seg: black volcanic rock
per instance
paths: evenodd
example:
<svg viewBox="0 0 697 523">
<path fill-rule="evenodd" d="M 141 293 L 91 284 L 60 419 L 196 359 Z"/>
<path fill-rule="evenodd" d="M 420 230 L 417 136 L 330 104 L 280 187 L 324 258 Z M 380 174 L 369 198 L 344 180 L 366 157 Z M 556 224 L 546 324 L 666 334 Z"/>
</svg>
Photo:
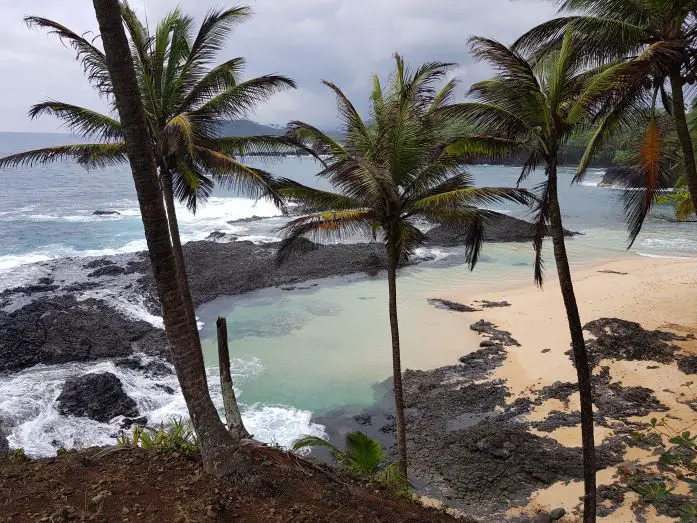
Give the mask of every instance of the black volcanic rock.
<svg viewBox="0 0 697 523">
<path fill-rule="evenodd" d="M 120 381 L 114 374 L 106 372 L 88 374 L 75 378 L 66 381 L 60 394 L 57 399 L 58 411 L 63 415 L 70 415 L 88 418 L 105 423 L 117 416 L 123 416 L 131 418 L 136 418 L 139 414 L 135 401 L 126 394 Z"/>
<path fill-rule="evenodd" d="M 113 309 L 104 301 L 95 299 L 78 301 L 72 296 L 64 295 L 50 298 L 39 298 L 11 313 L 0 312 L 0 371 L 14 371 L 38 364 L 53 364 L 128 356 L 134 352 L 141 352 L 168 357 L 169 353 L 164 332 L 145 322 L 126 317 Z"/>
<path fill-rule="evenodd" d="M 646 187 L 646 182 L 640 171 L 631 167 L 616 166 L 608 168 L 598 186 L 603 187 L 630 188 L 637 188 Z"/>
<path fill-rule="evenodd" d="M 523 242 L 530 241 L 534 238 L 535 227 L 532 223 L 499 213 L 495 213 L 492 217 L 485 220 L 484 229 L 486 242 Z M 427 240 L 430 245 L 450 247 L 464 245 L 467 233 L 467 228 L 457 228 L 441 225 L 433 228 L 426 233 Z M 578 234 L 565 229 L 565 236 L 571 236 Z"/>
<path fill-rule="evenodd" d="M 96 216 L 121 215 L 118 211 L 112 210 L 95 210 L 92 214 Z"/>
</svg>

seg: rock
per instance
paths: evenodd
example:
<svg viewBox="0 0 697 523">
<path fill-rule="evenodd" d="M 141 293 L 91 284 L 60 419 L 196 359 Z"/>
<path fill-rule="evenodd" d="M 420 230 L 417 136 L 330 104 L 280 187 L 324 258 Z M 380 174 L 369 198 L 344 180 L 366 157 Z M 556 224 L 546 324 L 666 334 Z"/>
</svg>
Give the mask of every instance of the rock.
<svg viewBox="0 0 697 523">
<path fill-rule="evenodd" d="M 496 308 L 509 307 L 512 305 L 506 301 L 498 301 L 478 300 L 474 302 L 477 303 L 483 308 Z"/>
<path fill-rule="evenodd" d="M 96 210 L 91 214 L 98 216 L 116 215 L 120 215 L 120 212 L 113 210 Z"/>
<path fill-rule="evenodd" d="M 492 347 L 498 344 L 490 340 L 484 340 L 480 342 L 479 346 L 482 347 Z"/>
<path fill-rule="evenodd" d="M 486 242 L 518 242 L 531 241 L 535 233 L 535 225 L 526 221 L 502 214 L 496 213 L 486 220 L 484 225 Z M 426 233 L 428 244 L 436 246 L 454 246 L 465 245 L 467 229 L 461 227 L 455 228 L 442 225 L 433 228 Z M 578 234 L 571 231 L 565 230 L 565 236 L 571 236 Z"/>
<path fill-rule="evenodd" d="M 520 344 L 513 338 L 509 332 L 499 329 L 493 324 L 482 319 L 470 325 L 470 329 L 475 331 L 483 335 L 488 336 L 490 340 L 503 344 L 505 346 L 520 346 Z"/>
<path fill-rule="evenodd" d="M 172 374 L 171 368 L 165 363 L 157 360 L 145 362 L 138 356 L 134 356 L 132 357 L 120 359 L 114 362 L 117 367 L 140 371 L 149 376 L 154 377 L 159 377 Z"/>
<path fill-rule="evenodd" d="M 672 341 L 683 341 L 690 338 L 659 330 L 651 331 L 645 330 L 637 323 L 615 318 L 601 318 L 585 324 L 584 329 L 594 335 L 595 339 L 586 342 L 590 362 L 592 366 L 597 365 L 602 359 L 655 361 L 661 363 L 671 363 L 675 358 L 674 353 L 679 350 L 678 346 L 668 343 Z M 572 350 L 567 352 L 573 361 Z"/>
<path fill-rule="evenodd" d="M 557 508 L 548 513 L 553 522 L 560 519 L 566 515 L 566 510 L 563 508 Z"/>
<path fill-rule="evenodd" d="M 93 278 L 105 276 L 118 276 L 126 273 L 126 269 L 117 265 L 113 264 L 111 265 L 107 265 L 100 268 L 87 275 L 88 278 Z"/>
<path fill-rule="evenodd" d="M 243 218 L 235 220 L 231 220 L 226 223 L 230 224 L 234 224 L 247 223 L 266 219 L 269 217 L 265 217 L 254 215 L 253 216 L 245 218 Z"/>
<path fill-rule="evenodd" d="M 677 363 L 679 370 L 686 374 L 697 374 L 697 355 L 688 355 L 690 356 L 678 357 L 677 359 Z"/>
<path fill-rule="evenodd" d="M 430 298 L 426 300 L 430 304 L 438 308 L 458 312 L 473 312 L 480 310 L 469 306 L 452 301 L 436 298 Z"/>
<path fill-rule="evenodd" d="M 118 377 L 111 373 L 93 373 L 70 379 L 66 381 L 60 394 L 57 399 L 57 409 L 63 415 L 70 415 L 88 418 L 105 423 L 117 416 L 123 416 L 131 418 L 137 417 L 139 413 L 135 401 L 126 394 Z"/>
<path fill-rule="evenodd" d="M 9 443 L 6 436 L 4 424 L 0 419 L 0 457 L 9 453 Z"/>
<path fill-rule="evenodd" d="M 532 522 L 535 523 L 552 523 L 553 520 L 549 514 L 544 513 L 540 513 L 533 517 Z"/>
<path fill-rule="evenodd" d="M 632 188 L 639 188 L 646 187 L 646 180 L 641 171 L 630 167 L 615 166 L 607 169 L 602 179 L 598 184 L 599 187 Z"/>
<path fill-rule="evenodd" d="M 144 416 L 136 418 L 126 418 L 122 421 L 121 426 L 122 429 L 131 429 L 135 425 L 142 427 L 147 426 L 148 418 Z"/>
<path fill-rule="evenodd" d="M 103 300 L 91 299 L 78 301 L 72 296 L 65 295 L 48 298 L 38 298 L 26 305 L 10 313 L 0 312 L 0 372 L 15 371 L 38 364 L 53 364 L 90 361 L 105 358 L 125 357 L 135 352 L 141 352 L 166 358 L 170 356 L 164 332 L 143 321 L 128 318 L 111 308 Z"/>
<path fill-rule="evenodd" d="M 226 237 L 227 236 L 225 232 L 219 231 L 218 230 L 211 232 L 206 238 L 206 240 L 211 241 L 218 240 Z"/>
</svg>

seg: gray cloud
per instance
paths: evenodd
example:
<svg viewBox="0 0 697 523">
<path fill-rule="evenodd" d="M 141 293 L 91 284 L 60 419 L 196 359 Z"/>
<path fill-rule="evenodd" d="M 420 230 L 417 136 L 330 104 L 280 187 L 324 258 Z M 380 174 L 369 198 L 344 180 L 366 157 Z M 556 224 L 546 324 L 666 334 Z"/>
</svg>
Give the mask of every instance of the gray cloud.
<svg viewBox="0 0 697 523">
<path fill-rule="evenodd" d="M 279 94 L 250 117 L 264 123 L 283 123 L 291 119 L 301 119 L 326 127 L 336 126 L 333 98 L 319 80 L 327 79 L 339 84 L 360 109 L 366 106 L 372 73 L 387 75 L 392 67 L 392 54 L 397 50 L 414 66 L 428 60 L 438 60 L 459 63 L 455 73 L 465 86 L 488 75 L 486 65 L 473 63 L 467 52 L 466 38 L 473 34 L 492 37 L 508 43 L 523 31 L 554 15 L 554 4 L 541 0 L 249 0 L 256 16 L 237 29 L 220 59 L 243 56 L 247 59 L 247 74 L 283 73 L 295 79 L 299 87 L 296 91 Z M 96 30 L 97 26 L 90 2 L 83 0 L 63 0 L 56 2 L 26 0 L 12 4 L 3 1 L 0 11 L 4 31 L 0 36 L 0 98 L 1 130 L 42 131 L 60 131 L 57 121 L 46 118 L 30 122 L 25 113 L 31 104 L 48 98 L 61 100 L 103 110 L 105 106 L 85 80 L 71 50 L 63 47 L 56 38 L 26 27 L 22 21 L 24 15 L 33 14 L 55 19 L 79 33 Z M 171 0 L 132 0 L 130 4 L 153 24 L 176 3 Z M 199 0 L 180 0 L 181 9 L 200 20 L 211 3 Z"/>
</svg>

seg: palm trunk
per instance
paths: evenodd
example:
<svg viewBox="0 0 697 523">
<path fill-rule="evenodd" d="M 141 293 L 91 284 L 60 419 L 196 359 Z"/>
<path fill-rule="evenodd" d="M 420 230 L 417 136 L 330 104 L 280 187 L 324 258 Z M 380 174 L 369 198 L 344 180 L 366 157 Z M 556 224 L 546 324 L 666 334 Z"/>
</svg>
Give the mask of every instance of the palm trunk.
<svg viewBox="0 0 697 523">
<path fill-rule="evenodd" d="M 391 331 L 393 374 L 393 385 L 397 434 L 397 439 L 400 463 L 400 471 L 406 479 L 407 477 L 408 464 L 407 455 L 406 429 L 403 394 L 400 346 L 399 331 L 397 309 L 396 278 L 396 271 L 398 260 L 396 249 L 391 239 L 388 243 L 388 279 L 389 301 L 389 315 Z"/>
<path fill-rule="evenodd" d="M 556 164 L 549 165 L 548 184 L 551 228 L 555 258 L 560 286 L 566 311 L 572 343 L 572 347 L 578 379 L 578 384 L 581 407 L 581 420 L 584 478 L 584 523 L 594 523 L 596 519 L 596 467 L 593 422 L 591 374 L 580 317 L 574 291 L 566 249 L 560 208 L 557 191 L 557 177 Z"/>
<path fill-rule="evenodd" d="M 204 467 L 209 472 L 222 475 L 241 470 L 246 463 L 230 435 L 222 423 L 209 395 L 198 332 L 190 322 L 177 275 L 177 268 L 170 241 L 169 228 L 158 181 L 155 159 L 133 65 L 130 49 L 122 24 L 119 0 L 93 0 L 94 8 L 97 16 L 116 103 L 120 117 L 141 212 L 153 274 L 162 307 L 164 323 L 178 379 L 194 426 L 199 438 Z"/>
<path fill-rule="evenodd" d="M 243 423 L 233 386 L 231 373 L 226 319 L 223 317 L 218 317 L 216 322 L 221 389 L 228 429 L 235 439 L 239 441 L 250 436 Z"/>
<path fill-rule="evenodd" d="M 172 177 L 171 172 L 166 165 L 161 165 L 160 168 L 162 184 L 170 233 L 177 271 L 184 300 L 188 311 L 192 313 L 190 319 L 196 325 L 195 307 L 192 300 L 180 236 L 173 192 Z"/>
<path fill-rule="evenodd" d="M 691 197 L 694 208 L 697 209 L 697 166 L 692 141 L 686 116 L 682 79 L 679 69 L 670 76 L 671 88 L 673 100 L 673 117 L 683 153 L 685 166 L 685 174 Z"/>
</svg>

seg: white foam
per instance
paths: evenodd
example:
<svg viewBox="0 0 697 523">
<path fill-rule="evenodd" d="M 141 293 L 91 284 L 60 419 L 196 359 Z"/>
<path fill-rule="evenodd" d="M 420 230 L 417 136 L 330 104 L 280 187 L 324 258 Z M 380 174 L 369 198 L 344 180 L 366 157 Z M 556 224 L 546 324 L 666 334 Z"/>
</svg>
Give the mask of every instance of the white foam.
<svg viewBox="0 0 697 523">
<path fill-rule="evenodd" d="M 637 252 L 636 254 L 639 256 L 651 258 L 662 259 L 697 259 L 697 257 L 688 256 L 672 255 L 662 255 L 651 253 L 647 253 Z"/>
<path fill-rule="evenodd" d="M 140 414 L 148 418 L 148 425 L 156 426 L 174 417 L 187 417 L 188 413 L 175 374 L 158 377 L 146 377 L 141 372 L 115 366 L 113 362 L 103 361 L 94 363 L 78 363 L 47 366 L 41 365 L 13 374 L 0 376 L 0 417 L 10 424 L 11 428 L 8 440 L 12 448 L 23 447 L 28 455 L 38 457 L 55 455 L 56 449 L 62 447 L 67 449 L 98 445 L 113 445 L 119 432 L 122 418 L 118 417 L 107 423 L 101 423 L 85 418 L 61 416 L 56 409 L 55 403 L 65 380 L 88 373 L 111 372 L 121 380 L 124 390 L 137 404 Z M 263 371 L 263 367 L 257 358 L 247 360 L 233 359 L 231 363 L 233 379 L 237 385 L 243 385 L 237 391 L 243 418 L 247 427 L 259 440 L 289 447 L 297 438 L 305 434 L 324 436 L 323 426 L 311 423 L 311 412 L 284 406 L 272 406 L 260 404 L 244 405 L 244 380 Z M 211 366 L 207 370 L 211 398 L 222 413 L 222 401 L 217 368 Z M 140 354 L 141 359 L 145 362 L 153 359 Z M 168 394 L 165 387 L 170 387 L 175 394 Z"/>
<path fill-rule="evenodd" d="M 600 180 L 593 181 L 589 180 L 585 180 L 580 182 L 580 185 L 588 187 L 598 187 Z"/>
<path fill-rule="evenodd" d="M 686 238 L 645 238 L 640 241 L 640 246 L 652 249 L 662 250 L 685 251 L 697 252 L 697 241 Z"/>
<path fill-rule="evenodd" d="M 445 250 L 444 249 L 420 247 L 415 250 L 414 255 L 415 259 L 429 259 L 440 260 L 449 257 L 452 253 Z"/>
</svg>

